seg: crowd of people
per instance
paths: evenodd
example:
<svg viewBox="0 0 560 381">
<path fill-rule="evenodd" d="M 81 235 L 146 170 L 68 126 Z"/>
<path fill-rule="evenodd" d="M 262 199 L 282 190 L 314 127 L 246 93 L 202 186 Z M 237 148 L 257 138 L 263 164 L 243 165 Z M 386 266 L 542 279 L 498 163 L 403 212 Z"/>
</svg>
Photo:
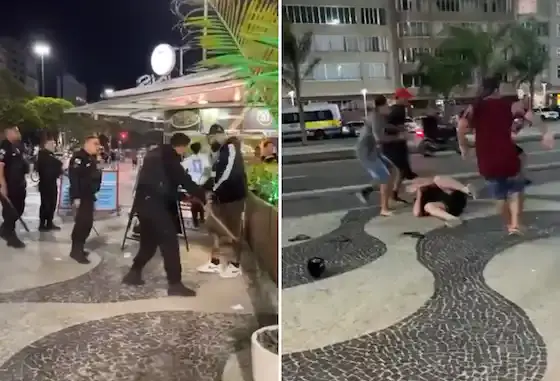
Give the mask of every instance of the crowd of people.
<svg viewBox="0 0 560 381">
<path fill-rule="evenodd" d="M 357 145 L 357 157 L 372 179 L 373 184 L 379 186 L 381 216 L 392 216 L 391 201 L 408 203 L 399 196 L 403 179 L 413 180 L 406 190 L 414 196 L 412 212 L 415 217 L 431 216 L 441 219 L 450 227 L 462 223 L 460 216 L 466 208 L 468 198 L 476 198 L 476 190 L 449 177 L 439 176 L 428 178 L 418 178 L 411 168 L 405 125 L 406 108 L 413 96 L 408 90 L 400 88 L 395 93 L 395 105 L 389 107 L 387 98 L 381 95 L 374 99 L 372 112 L 368 116 Z M 460 114 L 456 131 L 462 158 L 467 159 L 470 155 L 471 147 L 466 135 L 475 134 L 474 145 L 479 173 L 486 181 L 488 191 L 496 201 L 506 229 L 509 234 L 523 234 L 523 227 L 521 221 L 524 188 L 531 183 L 524 171 L 525 155 L 521 147 L 516 145 L 514 136 L 527 126 L 532 126 L 534 122 L 528 97 L 513 102 L 499 92 L 500 81 L 498 76 L 484 79 L 480 95 L 477 100 Z M 545 148 L 552 148 L 555 136 L 548 131 L 545 124 L 539 123 L 542 135 L 542 143 Z M 375 189 L 370 186 L 357 193 L 357 197 L 365 204 Z"/>
<path fill-rule="evenodd" d="M 224 278 L 231 278 L 240 275 L 240 263 L 242 219 L 247 193 L 247 181 L 240 139 L 228 136 L 220 125 L 212 125 L 206 137 L 211 152 L 206 152 L 199 141 L 191 144 L 191 139 L 185 134 L 175 133 L 168 143 L 152 147 L 134 164 L 138 166 L 137 183 L 135 187 L 133 206 L 131 213 L 138 219 L 139 248 L 129 272 L 123 278 L 123 284 L 138 286 L 143 284 L 142 270 L 159 249 L 162 255 L 169 284 L 168 295 L 195 296 L 195 291 L 183 286 L 177 229 L 178 203 L 187 193 L 195 228 L 206 222 L 206 227 L 213 240 L 212 249 L 206 263 L 198 267 L 198 272 L 215 273 Z M 68 163 L 69 191 L 70 202 L 74 211 L 74 225 L 71 236 L 72 244 L 69 257 L 81 264 L 90 264 L 89 254 L 85 249 L 85 243 L 93 227 L 96 196 L 101 186 L 101 170 L 99 166 L 105 159 L 101 154 L 101 145 L 98 136 L 89 136 L 84 141 L 82 148 L 74 152 Z M 0 200 L 2 204 L 3 223 L 0 227 L 0 236 L 13 248 L 24 248 L 25 244 L 16 234 L 15 223 L 24 213 L 27 183 L 26 176 L 30 170 L 28 162 L 25 157 L 18 128 L 14 126 L 4 129 L 5 138 L 0 144 Z M 42 141 L 35 168 L 39 175 L 38 187 L 41 197 L 39 230 L 43 232 L 61 230 L 53 221 L 58 199 L 58 180 L 63 174 L 63 164 L 55 154 L 55 139 L 47 138 Z M 260 143 L 261 159 L 264 163 L 277 160 L 275 150 L 267 140 Z"/>
</svg>

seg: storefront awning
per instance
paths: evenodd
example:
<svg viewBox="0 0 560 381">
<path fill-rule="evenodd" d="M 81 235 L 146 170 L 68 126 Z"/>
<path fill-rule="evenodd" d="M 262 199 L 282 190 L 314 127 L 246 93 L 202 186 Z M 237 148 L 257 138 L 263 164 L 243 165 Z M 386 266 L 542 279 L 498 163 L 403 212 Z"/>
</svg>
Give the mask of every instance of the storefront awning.
<svg viewBox="0 0 560 381">
<path fill-rule="evenodd" d="M 243 106 L 240 102 L 243 98 L 244 82 L 234 78 L 231 70 L 209 70 L 157 83 L 113 92 L 106 100 L 73 108 L 66 111 L 67 113 L 80 114 L 87 114 L 96 116 L 130 117 L 139 120 L 158 123 L 164 122 L 164 110 L 195 108 L 213 108 Z"/>
</svg>

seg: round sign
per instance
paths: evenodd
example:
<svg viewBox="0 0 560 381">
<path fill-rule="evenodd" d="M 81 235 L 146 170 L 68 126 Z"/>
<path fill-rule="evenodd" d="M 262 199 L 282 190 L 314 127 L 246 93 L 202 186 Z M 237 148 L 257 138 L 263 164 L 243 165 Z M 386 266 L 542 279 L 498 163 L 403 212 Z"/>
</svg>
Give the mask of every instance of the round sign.
<svg viewBox="0 0 560 381">
<path fill-rule="evenodd" d="M 154 73 L 159 76 L 165 76 L 170 74 L 174 68 L 176 63 L 176 58 L 175 49 L 171 45 L 167 44 L 161 44 L 156 46 L 151 55 L 151 67 Z"/>
</svg>

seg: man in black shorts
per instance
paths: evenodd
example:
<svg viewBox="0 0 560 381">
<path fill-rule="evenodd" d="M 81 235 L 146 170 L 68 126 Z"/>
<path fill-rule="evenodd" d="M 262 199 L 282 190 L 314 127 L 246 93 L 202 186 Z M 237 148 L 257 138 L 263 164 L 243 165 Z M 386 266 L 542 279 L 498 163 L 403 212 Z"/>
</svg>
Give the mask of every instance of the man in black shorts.
<svg viewBox="0 0 560 381">
<path fill-rule="evenodd" d="M 452 227 L 462 224 L 462 220 L 458 217 L 462 214 L 467 204 L 467 199 L 473 196 L 470 187 L 459 182 L 449 177 L 439 176 L 432 178 L 419 178 L 414 180 L 412 184 L 407 187 L 407 191 L 416 194 L 416 198 L 413 208 L 413 213 L 416 217 L 431 216 L 435 217 L 444 221 L 447 226 Z"/>
</svg>

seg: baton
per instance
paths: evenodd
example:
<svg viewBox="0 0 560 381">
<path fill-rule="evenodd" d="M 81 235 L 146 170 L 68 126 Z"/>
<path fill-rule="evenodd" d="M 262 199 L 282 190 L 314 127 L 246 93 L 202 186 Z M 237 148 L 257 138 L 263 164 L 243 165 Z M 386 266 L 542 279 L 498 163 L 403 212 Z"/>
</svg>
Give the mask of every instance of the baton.
<svg viewBox="0 0 560 381">
<path fill-rule="evenodd" d="M 20 215 L 19 214 L 17 210 L 14 206 L 13 204 L 8 197 L 6 197 L 1 193 L 0 192 L 0 196 L 5 203 L 11 208 L 13 213 L 17 216 L 17 220 L 21 223 L 25 230 L 29 233 L 30 231 L 29 227 L 27 225 Z"/>
</svg>

